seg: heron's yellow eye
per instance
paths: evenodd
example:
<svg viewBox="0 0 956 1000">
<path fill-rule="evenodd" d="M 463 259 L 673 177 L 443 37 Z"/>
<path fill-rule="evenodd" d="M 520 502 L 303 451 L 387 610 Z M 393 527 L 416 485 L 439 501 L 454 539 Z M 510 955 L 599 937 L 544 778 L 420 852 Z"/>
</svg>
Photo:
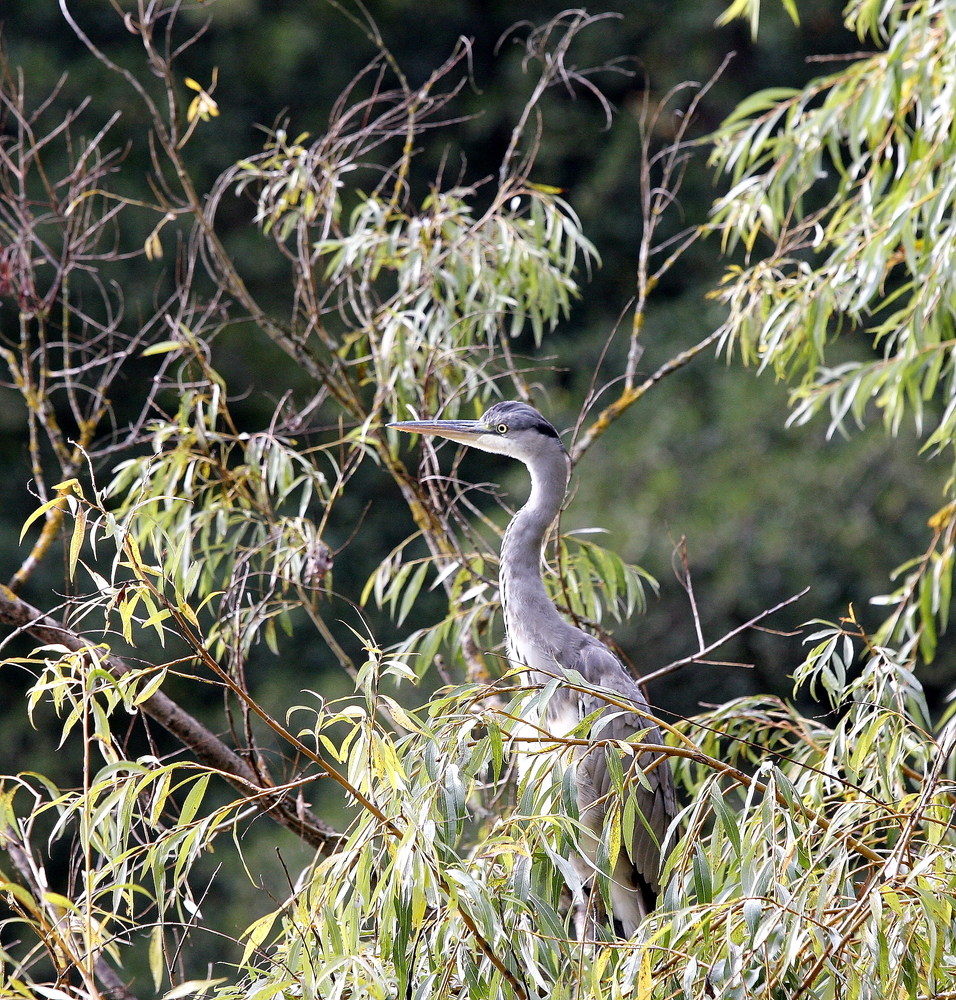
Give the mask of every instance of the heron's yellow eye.
<svg viewBox="0 0 956 1000">
<path fill-rule="evenodd" d="M 499 434 L 503 434 L 507 433 L 508 429 L 508 425 L 504 423 L 498 424 L 496 429 Z"/>
</svg>

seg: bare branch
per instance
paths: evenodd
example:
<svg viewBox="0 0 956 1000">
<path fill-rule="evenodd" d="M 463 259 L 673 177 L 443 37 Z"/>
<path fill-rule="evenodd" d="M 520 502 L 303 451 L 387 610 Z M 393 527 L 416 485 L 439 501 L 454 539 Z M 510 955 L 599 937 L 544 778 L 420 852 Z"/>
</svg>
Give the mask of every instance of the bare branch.
<svg viewBox="0 0 956 1000">
<path fill-rule="evenodd" d="M 754 627 L 767 618 L 804 597 L 811 589 L 807 587 L 799 592 L 771 607 L 762 611 L 747 621 L 731 630 L 717 640 L 701 648 L 695 653 L 672 662 L 665 666 L 641 676 L 641 683 L 645 684 L 658 679 L 691 664 L 701 662 L 711 653 L 725 644 L 738 635 Z"/>
<path fill-rule="evenodd" d="M 524 43 L 526 49 L 523 64 L 526 71 L 532 62 L 538 62 L 541 68 L 532 93 L 526 102 L 512 133 L 498 173 L 500 187 L 507 187 L 509 177 L 527 177 L 540 136 L 540 121 L 536 126 L 536 134 L 521 164 L 514 166 L 519 147 L 525 140 L 532 120 L 537 120 L 541 100 L 546 91 L 559 83 L 573 95 L 575 85 L 580 85 L 599 100 L 609 124 L 612 116 L 611 106 L 602 92 L 585 78 L 595 70 L 582 70 L 568 63 L 568 53 L 578 34 L 587 27 L 601 21 L 622 16 L 614 13 L 591 15 L 582 10 L 568 10 L 558 15 L 543 26 L 531 29 Z M 529 25 L 522 21 L 498 41 L 499 50 L 505 39 L 512 36 L 517 28 Z M 620 70 L 619 66 L 599 68 Z"/>
<path fill-rule="evenodd" d="M 675 575 L 688 596 L 698 641 L 698 648 L 702 650 L 705 645 L 698 610 L 694 593 L 691 573 L 687 554 L 686 537 L 682 536 L 674 549 L 673 560 Z"/>
</svg>

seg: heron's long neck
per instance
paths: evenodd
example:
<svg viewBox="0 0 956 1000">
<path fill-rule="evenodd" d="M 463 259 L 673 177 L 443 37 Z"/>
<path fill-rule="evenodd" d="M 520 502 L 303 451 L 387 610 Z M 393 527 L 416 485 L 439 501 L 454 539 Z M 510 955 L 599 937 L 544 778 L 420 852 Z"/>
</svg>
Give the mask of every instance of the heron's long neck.
<svg viewBox="0 0 956 1000">
<path fill-rule="evenodd" d="M 529 643 L 539 649 L 556 642 L 558 632 L 568 627 L 547 595 L 541 576 L 541 551 L 546 533 L 557 517 L 567 489 L 569 468 L 566 456 L 561 453 L 539 459 L 529 467 L 532 483 L 530 499 L 516 514 L 506 529 L 501 548 L 500 576 L 501 594 L 507 635 L 513 654 L 527 663 L 530 658 Z"/>
</svg>

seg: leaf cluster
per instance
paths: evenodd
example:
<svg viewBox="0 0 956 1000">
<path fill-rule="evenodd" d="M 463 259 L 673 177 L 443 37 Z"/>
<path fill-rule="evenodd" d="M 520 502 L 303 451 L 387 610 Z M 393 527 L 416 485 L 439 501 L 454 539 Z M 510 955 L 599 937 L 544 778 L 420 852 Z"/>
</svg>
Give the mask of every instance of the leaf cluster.
<svg viewBox="0 0 956 1000">
<path fill-rule="evenodd" d="M 743 246 L 748 262 L 728 268 L 718 294 L 729 310 L 721 332 L 721 349 L 772 372 L 792 386 L 791 422 L 800 424 L 826 412 L 832 434 L 878 419 L 893 436 L 907 419 L 925 436 L 923 450 L 953 460 L 956 431 L 956 378 L 954 322 L 956 243 L 953 224 L 956 191 L 948 164 L 956 142 L 952 95 L 953 24 L 949 4 L 929 1 L 912 4 L 851 4 L 847 25 L 882 41 L 881 48 L 797 91 L 763 91 L 742 103 L 716 134 L 711 163 L 730 178 L 731 188 L 715 205 L 712 223 L 728 249 Z M 934 542 L 924 556 L 898 571 L 905 583 L 885 601 L 896 608 L 881 634 L 888 642 L 919 646 L 925 659 L 933 659 L 938 632 L 946 627 L 953 560 L 952 494 L 956 480 L 949 478 L 944 505 L 933 519 Z"/>
</svg>

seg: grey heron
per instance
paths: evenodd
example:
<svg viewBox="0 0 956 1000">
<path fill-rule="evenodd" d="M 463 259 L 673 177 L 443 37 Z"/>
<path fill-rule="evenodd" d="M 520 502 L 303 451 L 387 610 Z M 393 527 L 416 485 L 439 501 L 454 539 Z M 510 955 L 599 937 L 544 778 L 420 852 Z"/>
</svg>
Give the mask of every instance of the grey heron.
<svg viewBox="0 0 956 1000">
<path fill-rule="evenodd" d="M 574 746 L 574 794 L 583 831 L 573 863 L 583 886 L 590 887 L 589 899 L 577 901 L 589 914 L 577 923 L 579 934 L 604 915 L 600 894 L 593 891 L 599 840 L 615 789 L 608 766 L 605 741 L 623 741 L 642 733 L 640 742 L 661 744 L 662 736 L 640 687 L 613 652 L 597 638 L 565 620 L 548 595 L 540 571 L 544 539 L 561 510 L 569 483 L 570 459 L 556 429 L 536 409 L 522 402 L 506 401 L 491 406 L 479 420 L 421 420 L 390 423 L 398 430 L 450 439 L 487 452 L 506 455 L 525 463 L 531 478 L 530 498 L 509 523 L 501 543 L 499 581 L 509 659 L 528 684 L 545 685 L 554 677 L 569 679 L 566 685 L 560 684 L 534 723 L 555 737 L 566 736 L 592 714 L 595 718 L 585 739 L 602 742 Z M 610 892 L 614 925 L 628 938 L 655 905 L 660 888 L 661 846 L 677 805 L 669 762 L 649 750 L 633 756 L 631 766 L 643 769 L 647 778 L 630 778 L 639 814 L 629 843 L 624 844 L 610 877 Z M 602 688 L 611 695 L 610 701 L 581 687 Z M 567 673 L 577 672 L 588 683 L 573 685 Z"/>
</svg>

